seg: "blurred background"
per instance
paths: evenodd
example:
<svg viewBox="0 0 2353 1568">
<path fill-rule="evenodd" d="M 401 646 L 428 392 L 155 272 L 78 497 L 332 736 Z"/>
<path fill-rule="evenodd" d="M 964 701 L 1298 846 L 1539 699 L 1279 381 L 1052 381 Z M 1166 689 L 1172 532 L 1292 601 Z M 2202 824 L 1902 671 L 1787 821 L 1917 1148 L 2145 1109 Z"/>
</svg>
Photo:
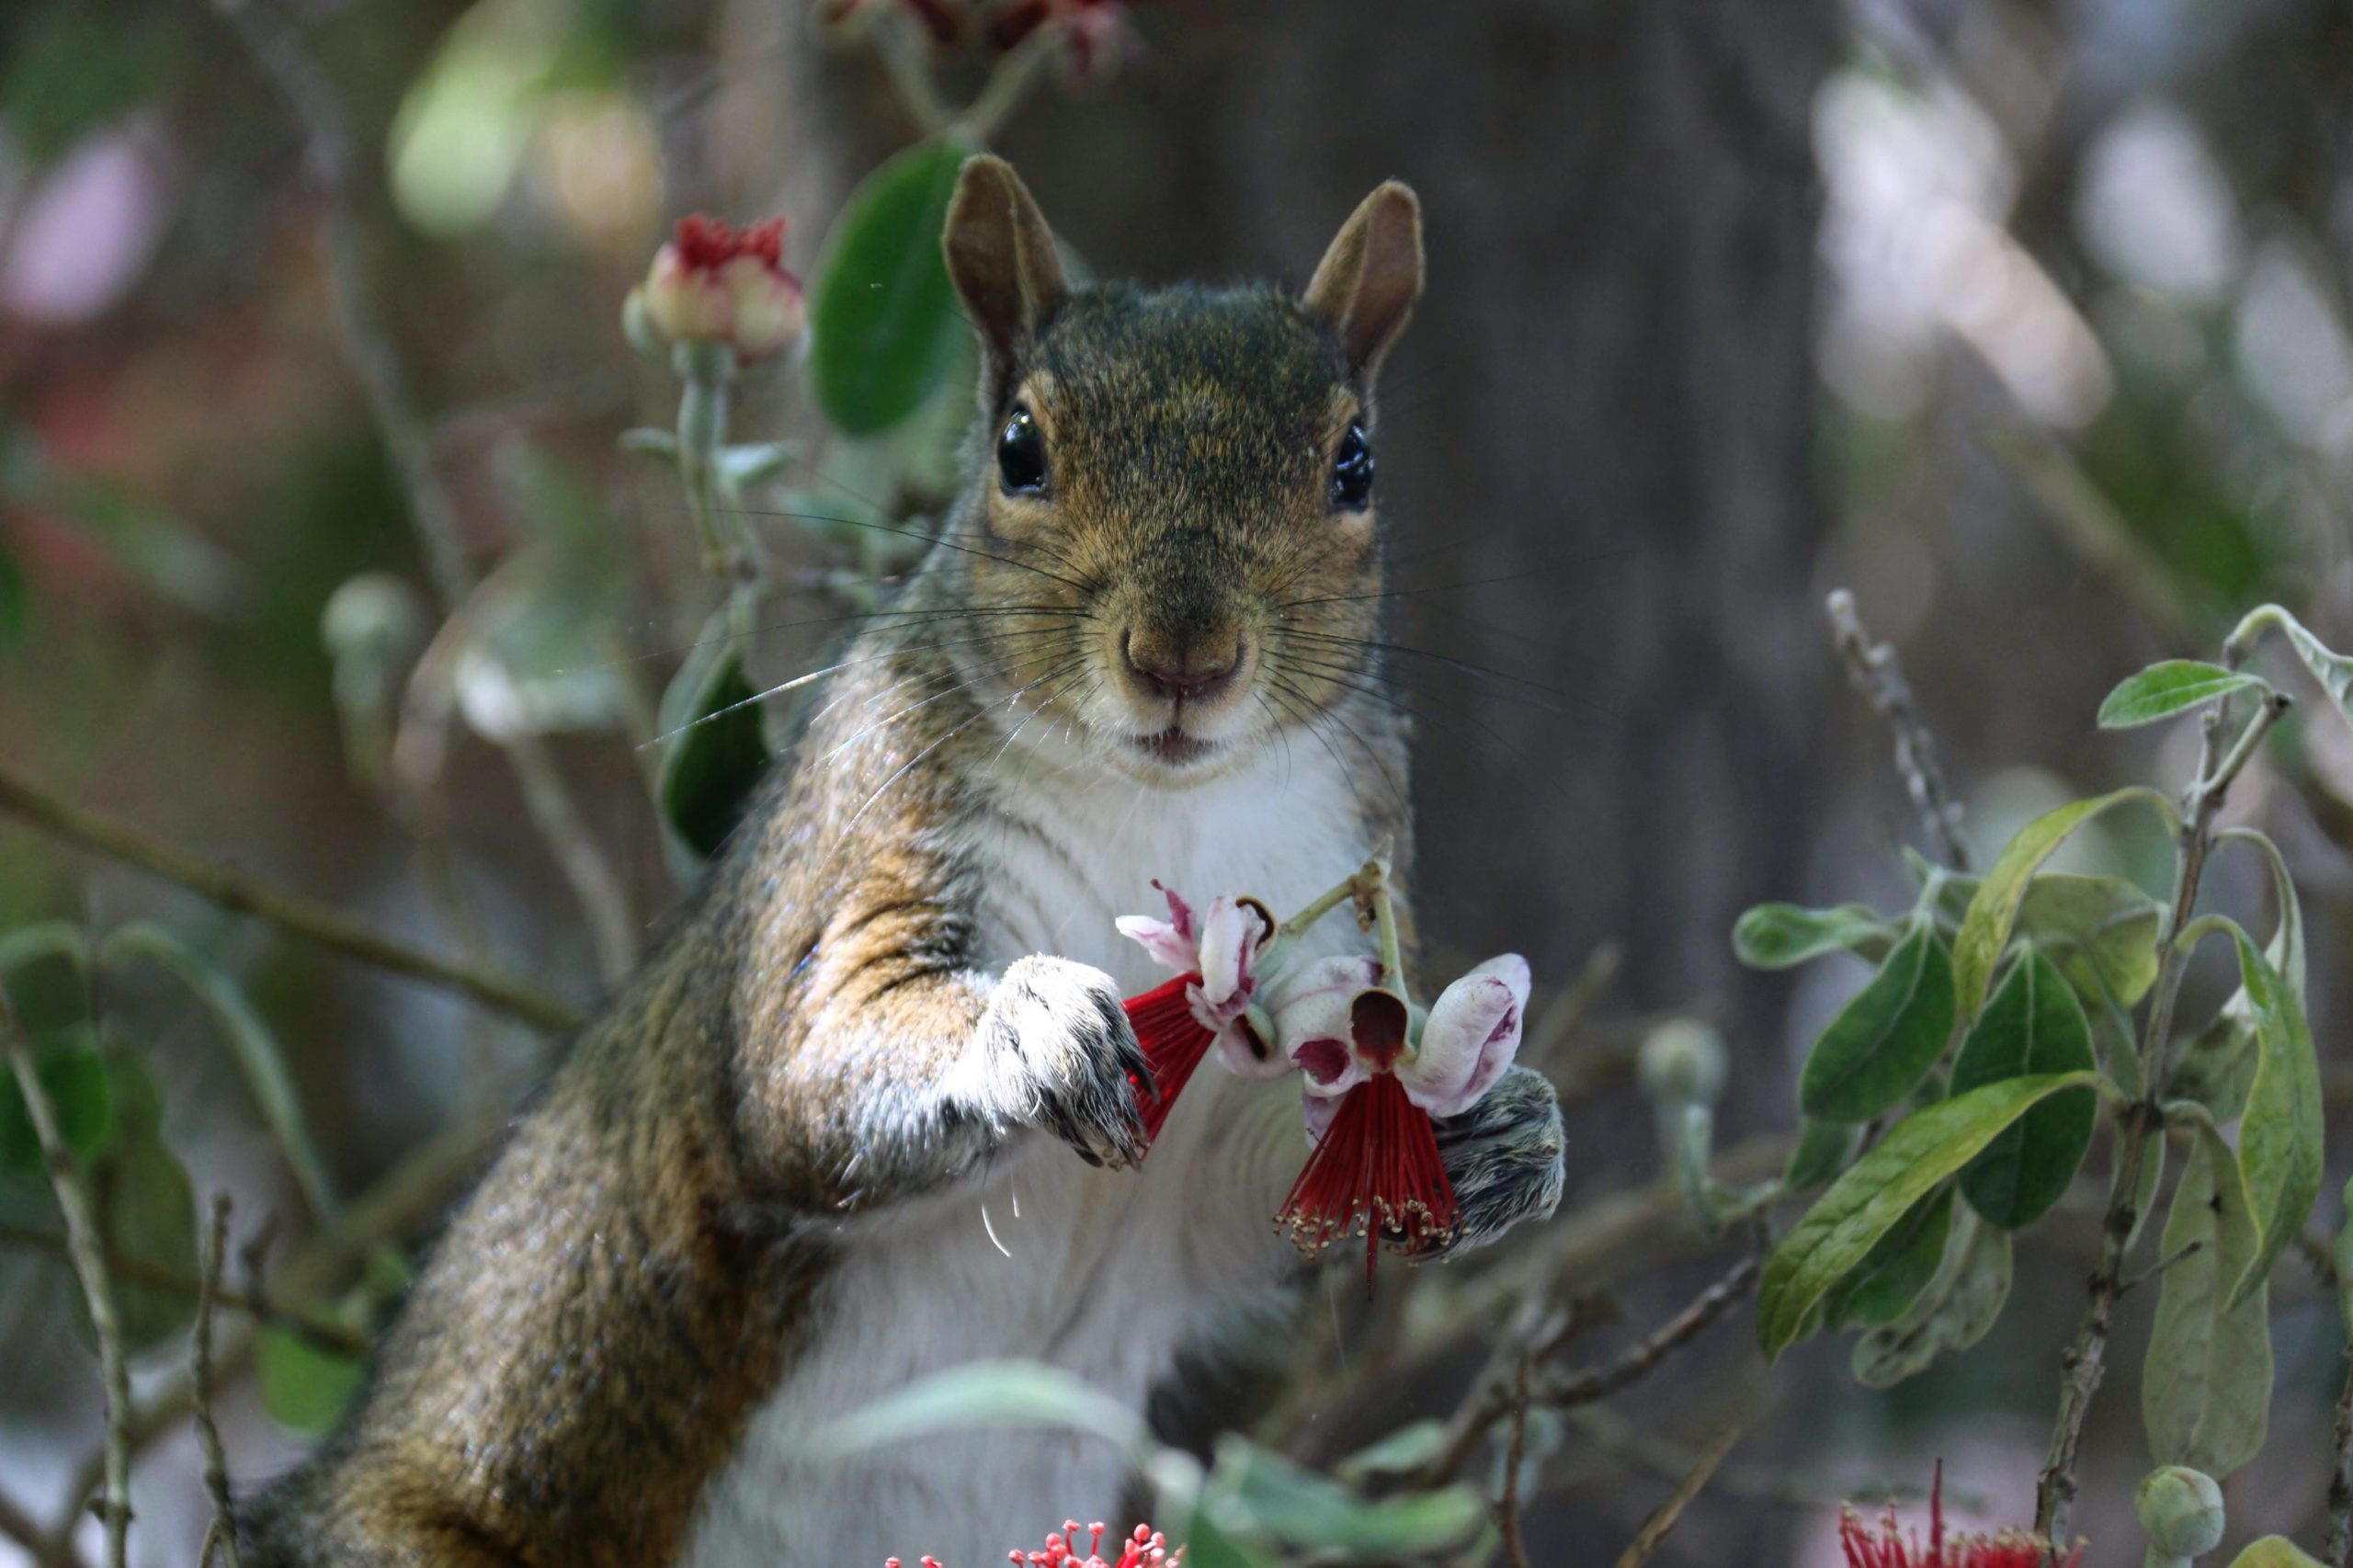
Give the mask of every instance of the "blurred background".
<svg viewBox="0 0 2353 1568">
<path fill-rule="evenodd" d="M 2090 722 L 2104 691 L 2151 658 L 2210 656 L 2245 607 L 2279 599 L 2338 648 L 2353 644 L 2353 17 L 2344 0 L 1648 0 L 1055 2 L 1071 40 L 994 134 L 1087 268 L 1146 278 L 1304 276 L 1362 192 L 1396 175 L 1426 202 L 1430 291 L 1383 382 L 1381 458 L 1403 699 L 1419 713 L 1420 918 L 1441 951 L 1524 950 L 1556 988 L 1586 975 L 1597 997 L 1548 1043 L 1567 1101 L 1579 1287 L 1615 1289 L 1637 1335 L 1722 1269 L 1647 1200 L 1662 1160 L 1625 1069 L 1627 1040 L 1667 1013 L 1709 1019 L 1732 1044 L 1725 1158 L 1761 1175 L 1794 1125 L 1793 1063 L 1864 971 L 1848 959 L 1783 976 L 1741 971 L 1726 933 L 1759 900 L 1910 899 L 1896 846 L 1921 842 L 1882 729 L 1845 682 L 1821 604 L 1840 585 L 1902 656 L 1984 860 L 2019 822 L 2075 793 L 2191 770 L 2192 728 L 2103 735 Z M 624 426 L 673 421 L 676 383 L 623 339 L 620 301 L 681 214 L 786 215 L 785 265 L 805 274 L 857 182 L 926 129 L 909 111 L 909 61 L 961 102 L 991 72 L 986 41 L 933 60 L 890 0 L 809 7 L 801 0 L 16 1 L 0 17 L 0 768 L 150 835 L 587 1006 L 693 880 L 656 807 L 664 697 L 715 603 L 673 474 L 615 446 Z M 181 1369 L 199 1199 L 236 1196 L 232 1290 L 279 1292 L 278 1322 L 225 1313 L 221 1425 L 241 1484 L 282 1469 L 340 1406 L 357 1371 L 335 1346 L 366 1334 L 496 1122 L 548 1067 L 548 1033 L 290 937 L 0 812 L 0 926 L 28 1024 L 137 1057 L 113 1085 L 124 1201 L 153 1219 L 142 1354 L 134 1562 L 191 1562 L 209 1517 Z M 1936 1459 L 1980 1523 L 2024 1522 L 2098 1218 L 2091 1178 L 2021 1250 L 2012 1307 L 1988 1342 L 1884 1394 L 1856 1388 L 1831 1341 L 1763 1369 L 1741 1310 L 1637 1390 L 1567 1430 L 1529 1501 L 1533 1562 L 1609 1561 L 1727 1414 L 1750 1433 L 1656 1561 L 1831 1563 L 1836 1500 L 1925 1486 Z M 45 1188 L 0 1176 L 0 1562 L 33 1561 L 89 1486 L 100 1403 Z M 2233 800 L 2285 845 L 2312 929 L 2312 1013 L 2342 1128 L 2353 987 L 2353 734 L 2307 701 Z M 926 517 L 953 473 L 954 399 L 881 436 L 845 436 L 789 371 L 745 386 L 736 433 L 801 442 L 774 510 Z M 2273 1290 L 2279 1386 L 2267 1456 L 2231 1486 L 2233 1540 L 2318 1519 L 2344 1342 L 2330 1290 L 2291 1266 Z M 756 517 L 796 588 L 767 605 L 750 673 L 763 686 L 822 665 L 858 590 L 833 574 L 892 565 L 779 516 Z M 2142 1306 L 2127 1310 L 2083 1476 L 2093 1563 L 2134 1556 Z M 1474 1339 L 1346 1413 L 1364 1435 L 1449 1408 L 1483 1357 Z M 256 1019 L 288 1066 L 316 1161 L 291 1173 L 244 1068 Z M 2160 886 L 2168 846 L 2120 830 L 2075 853 Z M 92 988 L 51 949 L 161 927 Z M 2221 867 L 2215 900 L 2259 915 L 2260 866 Z"/>
</svg>

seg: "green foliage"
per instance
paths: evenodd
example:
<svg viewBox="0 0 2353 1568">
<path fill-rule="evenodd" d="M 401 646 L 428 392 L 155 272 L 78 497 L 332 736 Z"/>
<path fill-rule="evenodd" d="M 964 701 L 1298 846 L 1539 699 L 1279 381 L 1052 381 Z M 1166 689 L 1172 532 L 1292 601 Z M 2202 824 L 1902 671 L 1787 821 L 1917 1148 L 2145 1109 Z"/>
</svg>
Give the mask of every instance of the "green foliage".
<svg viewBox="0 0 2353 1568">
<path fill-rule="evenodd" d="M 940 246 L 948 206 L 969 146 L 950 139 L 925 142 L 902 153 L 881 165 L 854 192 L 830 234 L 811 290 L 811 383 L 820 408 L 833 424 L 853 437 L 881 434 L 913 415 L 947 371 L 965 331 Z"/>
<path fill-rule="evenodd" d="M 1835 1333 L 1855 1328 L 1880 1328 L 1902 1319 L 1937 1274 L 1946 1252 L 1954 1208 L 1952 1189 L 1941 1186 L 1914 1205 L 1824 1299 L 1821 1316 L 1824 1327 Z"/>
<path fill-rule="evenodd" d="M 2023 827 L 2005 848 L 1970 902 L 1952 949 L 1956 991 L 1962 1017 L 1973 1020 L 1984 1000 L 1985 989 L 2007 945 L 2032 878 L 2045 861 L 2079 827 L 2113 808 L 2129 801 L 2147 801 L 2170 817 L 2172 806 L 2154 790 L 2136 786 L 2058 808 Z"/>
<path fill-rule="evenodd" d="M 2287 638 L 2296 653 L 2347 722 L 2353 722 L 2353 658 L 2330 650 L 2292 615 L 2275 604 L 2249 613 L 2232 639 L 2242 645 L 2265 625 L 2277 627 Z"/>
<path fill-rule="evenodd" d="M 2111 1001 L 2127 1009 L 2138 1005 L 2154 982 L 2160 963 L 2155 943 L 2164 917 L 2164 908 L 2133 882 L 2119 878 L 2044 871 L 2031 880 L 2018 912 L 2017 931 L 2044 945 L 2088 1008 Z"/>
<path fill-rule="evenodd" d="M 1958 1211 L 1937 1271 L 1902 1318 L 1859 1336 L 1849 1359 L 1854 1377 L 1866 1387 L 1887 1388 L 1925 1369 L 1938 1355 L 1968 1349 L 1984 1336 L 2000 1316 L 2013 1282 L 2012 1242 L 2009 1233 L 1982 1221 L 1973 1211 L 1964 1207 Z"/>
<path fill-rule="evenodd" d="M 2150 665 L 2119 684 L 2101 703 L 2097 719 L 2101 729 L 2117 729 L 2135 727 L 2166 719 L 2241 689 L 2266 685 L 2258 676 L 2197 661 L 2175 660 Z"/>
<path fill-rule="evenodd" d="M 1747 910 L 1735 924 L 1733 939 L 1735 952 L 1743 963 L 1763 970 L 1787 969 L 1834 951 L 1851 951 L 1877 962 L 1884 958 L 1897 941 L 1898 932 L 1866 905 L 1848 903 L 1827 909 L 1809 909 L 1788 903 L 1765 903 Z"/>
<path fill-rule="evenodd" d="M 37 168 L 58 161 L 86 135 L 134 110 L 165 86 L 187 52 L 179 14 L 148 7 L 131 27 L 116 7 L 85 5 L 76 0 L 51 0 L 28 6 L 5 24 L 5 47 L 0 47 L 0 116 L 16 153 Z"/>
<path fill-rule="evenodd" d="M 1781 1179 L 1784 1187 L 1792 1192 L 1803 1192 L 1829 1182 L 1847 1166 L 1859 1148 L 1865 1131 L 1861 1125 L 1817 1120 L 1810 1118 L 1803 1120 Z"/>
<path fill-rule="evenodd" d="M 1267 1543 L 1291 1552 L 1313 1551 L 1324 1561 L 1384 1563 L 1460 1549 L 1475 1536 L 1488 1511 L 1484 1501 L 1468 1487 L 1455 1486 L 1369 1501 L 1336 1483 L 1306 1471 L 1231 1433 L 1219 1440 L 1214 1464 L 1194 1517 L 1211 1519 L 1220 1535 Z"/>
<path fill-rule="evenodd" d="M 92 1161 L 105 1149 L 114 1131 L 115 1114 L 110 1076 L 99 1052 L 84 1043 L 66 1043 L 39 1051 L 35 1059 L 35 1077 L 53 1113 L 60 1136 L 78 1162 Z M 41 1153 L 19 1083 L 13 1073 L 0 1072 L 0 1170 L 20 1176 L 39 1176 L 42 1170 Z"/>
<path fill-rule="evenodd" d="M 2243 984 L 2256 1025 L 2258 1060 L 2242 1125 L 2238 1160 L 2260 1239 L 2251 1261 L 2228 1282 L 2234 1302 L 2260 1289 L 2278 1256 L 2293 1239 L 2316 1199 L 2321 1183 L 2323 1154 L 2323 1111 L 2317 1058 L 2301 1002 L 2270 962 L 2242 933 L 2234 933 Z"/>
<path fill-rule="evenodd" d="M 324 1349 L 287 1330 L 267 1326 L 259 1335 L 256 1352 L 256 1372 L 263 1406 L 274 1421 L 291 1431 L 306 1435 L 322 1435 L 334 1427 L 364 1382 L 367 1370 L 363 1364 Z"/>
<path fill-rule="evenodd" d="M 2143 1379 L 2143 1413 L 2154 1456 L 2159 1463 L 2187 1465 L 2223 1479 L 2253 1459 L 2264 1442 L 2273 1374 L 2267 1286 L 2259 1278 L 2254 1290 L 2234 1303 L 2229 1299 L 2232 1287 L 2258 1252 L 2257 1225 L 2235 1159 L 2208 1119 L 2195 1117 L 2196 1143 L 2176 1193 L 2161 1244 L 2164 1256 L 2176 1259 L 2165 1272 Z"/>
<path fill-rule="evenodd" d="M 11 652 L 24 644 L 29 623 L 29 590 L 22 569 L 10 548 L 6 534 L 0 534 L 0 654 Z"/>
<path fill-rule="evenodd" d="M 2090 1073 L 2097 1067 L 2088 1021 L 2075 995 L 2055 966 L 2040 950 L 2031 950 L 2013 966 L 1966 1038 L 1954 1066 L 1950 1087 L 1955 1096 L 2000 1080 L 2052 1074 Z M 1972 1209 L 1995 1226 L 2015 1232 L 2036 1221 L 2062 1198 L 2089 1149 L 2097 1112 L 2097 1095 L 2088 1089 L 2052 1096 L 1995 1138 L 1961 1175 L 1961 1191 Z"/>
<path fill-rule="evenodd" d="M 2231 1568 L 2325 1568 L 2320 1562 L 2305 1552 L 2286 1538 L 2275 1535 L 2262 1538 L 2249 1544 L 2232 1562 Z"/>
<path fill-rule="evenodd" d="M 1959 1172 L 2004 1130 L 2054 1093 L 2093 1085 L 2094 1074 L 2069 1074 L 2001 1081 L 1917 1110 L 1894 1127 L 1824 1193 L 1769 1257 L 1760 1283 L 1758 1329 L 1761 1346 L 1770 1359 L 1794 1341 L 1829 1291 L 1932 1189 Z"/>
<path fill-rule="evenodd" d="M 656 790 L 662 816 L 674 843 L 699 863 L 713 859 L 742 819 L 772 762 L 761 695 L 744 674 L 740 641 L 730 628 L 748 619 L 748 600 L 740 600 L 716 613 L 705 626 L 703 638 L 675 676 L 663 698 L 658 718 L 662 733 L 671 736 L 661 763 Z"/>
<path fill-rule="evenodd" d="M 1851 1000 L 1817 1040 L 1800 1074 L 1800 1106 L 1808 1118 L 1838 1122 L 1864 1122 L 1885 1114 L 1919 1086 L 1948 1042 L 1955 1017 L 1951 960 L 1927 921 L 1919 921 L 1892 952 L 1874 978 Z"/>
</svg>

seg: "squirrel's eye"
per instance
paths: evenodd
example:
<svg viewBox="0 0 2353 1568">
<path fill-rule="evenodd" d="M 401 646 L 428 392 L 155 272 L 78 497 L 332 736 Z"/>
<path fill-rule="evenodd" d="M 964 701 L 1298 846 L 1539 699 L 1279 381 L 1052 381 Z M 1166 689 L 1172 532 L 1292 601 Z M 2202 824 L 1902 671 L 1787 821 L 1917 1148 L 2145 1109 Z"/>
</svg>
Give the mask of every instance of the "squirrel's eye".
<svg viewBox="0 0 2353 1568">
<path fill-rule="evenodd" d="M 1351 511 L 1363 509 L 1369 501 L 1375 471 L 1372 454 L 1361 423 L 1351 422 L 1336 451 L 1330 481 L 1330 500 L 1336 507 Z"/>
<path fill-rule="evenodd" d="M 1043 436 L 1028 408 L 1017 404 L 1002 430 L 997 445 L 997 460 L 1002 486 L 1008 493 L 1036 493 L 1043 490 L 1048 476 Z"/>
</svg>

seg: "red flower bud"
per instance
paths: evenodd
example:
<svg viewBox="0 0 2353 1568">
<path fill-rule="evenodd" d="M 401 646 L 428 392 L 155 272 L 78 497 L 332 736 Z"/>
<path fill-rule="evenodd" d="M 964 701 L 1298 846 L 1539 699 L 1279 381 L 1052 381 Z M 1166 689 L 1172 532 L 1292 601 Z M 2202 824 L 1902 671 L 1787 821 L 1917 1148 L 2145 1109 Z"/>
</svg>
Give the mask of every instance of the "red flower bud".
<svg viewBox="0 0 2353 1568">
<path fill-rule="evenodd" d="M 733 349 L 740 362 L 750 363 L 770 357 L 797 340 L 806 324 L 801 285 L 780 263 L 785 221 L 774 217 L 739 233 L 715 219 L 696 213 L 679 222 L 676 239 L 661 248 L 636 298 L 646 321 L 669 343 L 717 342 Z"/>
</svg>

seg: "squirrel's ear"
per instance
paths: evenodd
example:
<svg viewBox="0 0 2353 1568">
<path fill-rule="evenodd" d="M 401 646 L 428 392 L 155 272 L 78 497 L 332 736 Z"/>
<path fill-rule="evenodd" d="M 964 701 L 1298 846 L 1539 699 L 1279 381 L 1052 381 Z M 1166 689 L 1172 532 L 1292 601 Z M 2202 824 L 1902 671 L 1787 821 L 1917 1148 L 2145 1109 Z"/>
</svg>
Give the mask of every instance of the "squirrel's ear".
<svg viewBox="0 0 2353 1568">
<path fill-rule="evenodd" d="M 943 243 L 949 274 L 993 358 L 1007 359 L 1019 343 L 1044 327 L 1064 301 L 1068 290 L 1050 227 L 1029 193 L 1008 163 L 984 153 L 964 162 L 946 222 Z"/>
<path fill-rule="evenodd" d="M 1392 179 L 1374 189 L 1346 222 L 1319 265 L 1303 297 L 1307 309 L 1331 325 L 1339 337 L 1353 370 L 1368 382 L 1376 375 L 1381 358 L 1404 327 L 1422 289 L 1423 261 L 1419 202 L 1411 187 Z"/>
</svg>

